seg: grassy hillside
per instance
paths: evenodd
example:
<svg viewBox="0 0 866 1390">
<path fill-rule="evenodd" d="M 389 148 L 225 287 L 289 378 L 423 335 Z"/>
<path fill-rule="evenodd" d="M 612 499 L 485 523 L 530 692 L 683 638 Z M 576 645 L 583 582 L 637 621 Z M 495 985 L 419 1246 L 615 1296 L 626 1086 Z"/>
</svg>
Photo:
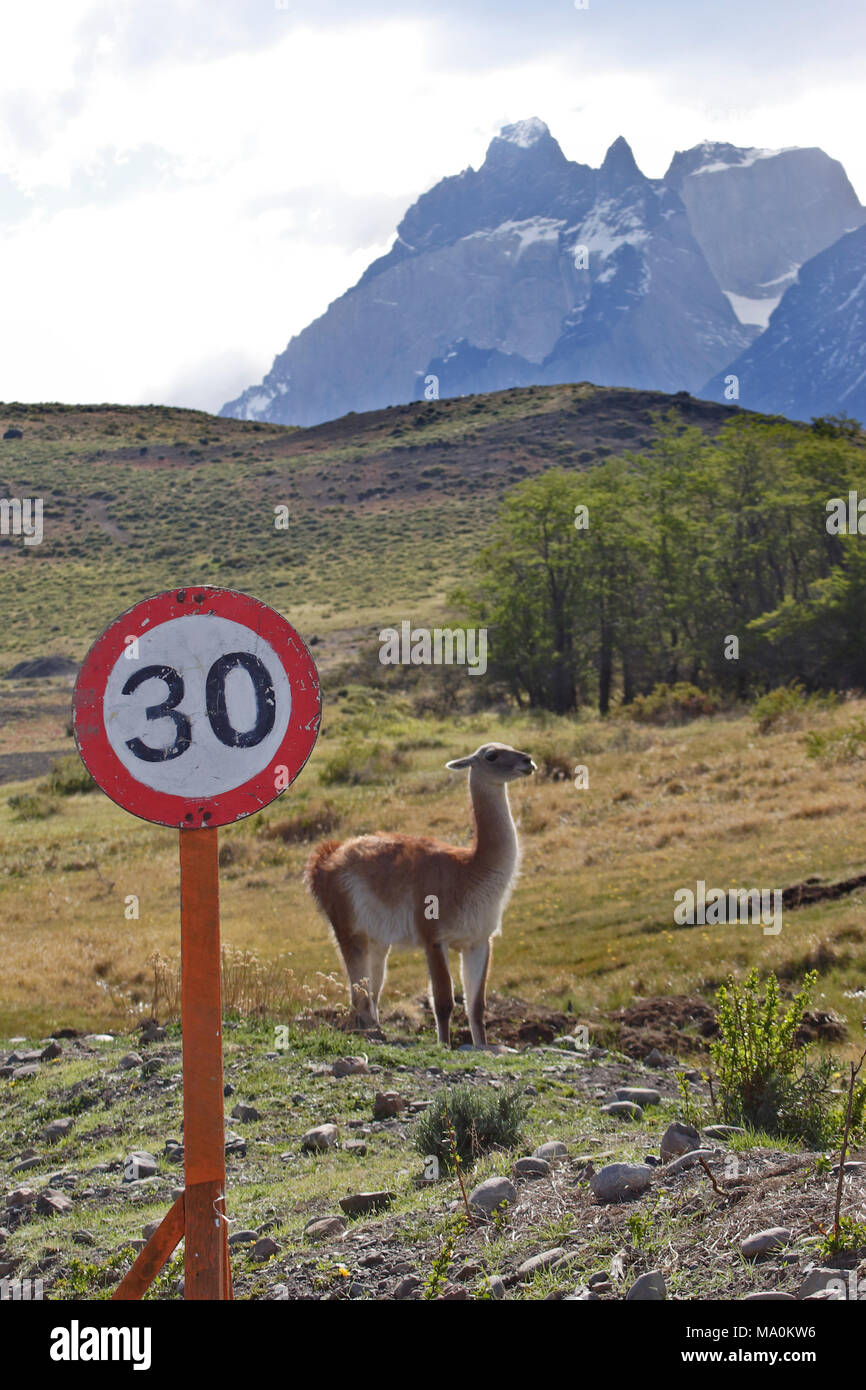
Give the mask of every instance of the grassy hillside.
<svg viewBox="0 0 866 1390">
<path fill-rule="evenodd" d="M 819 1005 L 848 1016 L 852 1049 L 862 1030 L 863 889 L 785 912 L 782 932 L 766 936 L 758 925 L 674 926 L 674 891 L 703 879 L 711 886 L 785 888 L 814 876 L 833 883 L 864 872 L 860 818 L 866 805 L 862 762 L 827 767 L 806 756 L 802 728 L 760 735 L 752 716 L 704 718 L 682 728 L 644 729 L 619 721 L 548 719 L 489 713 L 419 718 L 403 696 L 383 702 L 360 686 L 349 686 L 331 701 L 317 749 L 297 787 L 260 814 L 222 833 L 222 915 L 225 942 L 293 968 L 294 980 L 261 985 L 273 1016 L 286 1019 L 302 1005 L 342 999 L 342 988 L 318 977 L 338 970 L 334 948 L 299 879 L 311 839 L 395 828 L 465 842 L 470 829 L 464 776 L 444 770 L 444 761 L 494 735 L 534 753 L 541 774 L 511 790 L 525 850 L 523 874 L 494 953 L 493 990 L 575 1008 L 602 1028 L 612 1011 L 640 996 L 710 993 L 726 974 L 756 963 L 793 984 L 814 963 L 822 970 Z M 5 787 L 0 806 L 0 952 L 5 962 L 0 1032 L 46 1032 L 65 1024 L 92 1027 L 121 1023 L 152 1003 L 154 951 L 178 962 L 178 878 L 176 833 L 132 818 L 100 794 L 55 795 L 43 780 Z M 386 1003 L 416 1017 L 426 978 L 419 953 L 393 954 Z M 810 727 L 831 728 L 866 712 L 866 703 L 857 701 L 810 718 Z M 580 763 L 590 770 L 588 790 L 550 775 Z M 125 919 L 128 895 L 138 898 L 139 919 Z"/>
<path fill-rule="evenodd" d="M 796 701 L 766 733 L 745 704 L 677 726 L 523 713 L 457 669 L 383 670 L 374 632 L 401 619 L 438 620 L 510 486 L 555 464 L 581 470 L 614 452 L 648 446 L 667 408 L 714 435 L 733 410 L 690 399 L 577 385 L 402 407 L 299 431 L 158 408 L 0 406 L 0 432 L 18 427 L 23 438 L 0 442 L 0 494 L 45 499 L 44 544 L 0 537 L 0 669 L 50 653 L 80 659 L 110 618 L 151 592 L 196 581 L 233 584 L 280 608 L 312 644 L 326 687 L 321 738 L 298 784 L 261 813 L 220 832 L 228 1140 L 228 1206 L 237 1297 L 258 1299 L 547 1298 L 618 1298 L 650 1270 L 676 1299 L 740 1298 L 763 1288 L 795 1294 L 826 1242 L 836 1187 L 825 1158 L 763 1133 L 706 1131 L 716 1112 L 705 1077 L 716 989 L 729 972 L 775 971 L 788 1000 L 812 967 L 820 971 L 809 1027 L 836 1047 L 833 1085 L 862 1047 L 864 849 L 866 699 Z M 6 1196 L 0 1277 L 42 1279 L 47 1299 L 107 1298 L 182 1182 L 177 833 L 132 818 L 89 785 L 70 741 L 71 676 L 5 677 L 0 690 L 0 1035 L 17 1040 L 0 1049 L 0 1172 Z M 379 1036 L 346 1038 L 345 990 L 332 943 L 300 881 L 304 861 L 317 839 L 393 828 L 465 843 L 471 831 L 465 779 L 443 763 L 495 737 L 532 752 L 539 774 L 510 789 L 524 851 L 523 869 L 492 959 L 489 1053 L 446 1052 L 434 1045 L 421 956 L 393 953 Z M 425 1180 L 416 1141 L 427 1108 L 456 1081 L 487 1093 L 514 1086 L 529 1105 L 522 1133 L 499 1143 L 467 1169 L 468 1186 L 494 1174 L 516 1179 L 508 1212 L 488 1226 L 463 1218 L 455 1179 Z M 674 893 L 703 879 L 709 887 L 786 889 L 782 931 L 766 936 L 759 925 L 676 926 Z M 594 1168 L 655 1153 L 671 1120 L 694 1122 L 712 1148 L 708 1169 L 657 1164 L 640 1200 L 609 1205 L 589 1188 Z M 743 1259 L 740 1236 L 785 1223 L 791 1244 L 779 1263 Z M 529 1180 L 513 1162 L 545 1140 L 561 1140 L 568 1154 Z M 651 1087 L 642 1115 L 602 1110 L 619 1086 Z M 386 1208 L 340 1221 L 342 1198 L 382 1189 Z M 178 1299 L 183 1257 L 174 1255 L 148 1297 Z M 152 1152 L 155 1175 L 126 1183 L 124 1157 L 134 1148 Z M 305 1130 L 335 1123 L 340 1141 L 322 1154 L 304 1149 Z M 339 1078 L 334 1059 L 367 1047 L 370 1070 Z M 399 1114 L 381 1119 L 377 1091 L 400 1091 Z M 847 1270 L 862 1255 L 859 1225 L 841 1259 Z M 846 1187 L 846 1214 L 863 1178 L 855 1167 Z M 278 505 L 290 506 L 289 531 L 273 526 Z M 806 734 L 849 733 L 812 747 Z M 469 1039 L 459 1006 L 454 1041 Z M 584 1023 L 591 1047 L 567 1034 Z M 154 1015 L 167 1029 L 137 1029 Z"/>
<path fill-rule="evenodd" d="M 493 989 L 556 1005 L 572 1004 L 599 1022 L 636 996 L 708 993 L 732 970 L 757 962 L 794 982 L 813 960 L 823 968 L 824 1003 L 852 1016 L 851 1037 L 857 1036 L 863 931 L 857 891 L 788 912 L 780 936 L 765 936 L 757 926 L 674 928 L 673 893 L 702 879 L 712 886 L 784 888 L 815 875 L 829 882 L 856 876 L 865 867 L 857 823 L 866 795 L 860 761 L 829 767 L 807 758 L 800 727 L 762 736 L 747 711 L 668 729 L 521 714 L 456 698 L 442 678 L 474 686 L 462 672 L 435 670 L 419 689 L 374 685 L 364 671 L 381 673 L 373 630 L 404 617 L 435 619 L 487 527 L 499 497 L 518 478 L 557 463 L 583 468 L 607 453 L 650 443 L 656 413 L 669 407 L 714 433 L 733 409 L 690 399 L 577 385 L 400 407 L 300 431 L 159 408 L 2 407 L 0 427 L 17 426 L 24 437 L 0 443 L 1 478 L 8 495 L 45 497 L 45 543 L 30 548 L 10 537 L 0 550 L 3 620 L 1 665 L 55 651 L 79 658 L 111 617 L 150 592 L 196 579 L 236 585 L 279 607 L 310 640 L 327 681 L 323 727 L 315 754 L 296 788 L 268 810 L 223 834 L 223 912 L 225 940 L 270 962 L 288 952 L 293 981 L 262 986 L 280 1017 L 321 994 L 320 1003 L 339 997 L 335 952 L 299 881 L 309 845 L 321 836 L 397 828 L 466 841 L 470 830 L 465 785 L 442 764 L 493 736 L 527 748 L 541 764 L 541 775 L 512 792 L 525 848 L 524 873 L 494 957 Z M 126 815 L 100 794 L 81 795 L 44 779 L 57 754 L 69 753 L 69 679 L 0 681 L 0 949 L 6 962 L 0 1032 L 117 1024 L 151 1006 L 153 953 L 176 960 L 178 947 L 176 835 Z M 417 1013 L 425 976 L 420 958 L 394 957 L 387 997 Z M 866 706 L 810 715 L 813 725 L 832 727 Z M 578 762 L 589 767 L 590 787 L 578 791 L 569 772 Z M 274 506 L 291 508 L 289 532 L 274 529 Z M 134 895 L 139 916 L 125 915 Z"/>
<path fill-rule="evenodd" d="M 43 544 L 25 547 L 20 537 L 0 537 L 0 671 L 20 660 L 54 650 L 80 659 L 107 621 L 149 593 L 193 582 L 222 583 L 246 590 L 282 610 L 303 633 L 320 635 L 325 666 L 366 630 L 406 615 L 418 620 L 437 614 L 492 517 L 492 504 L 517 480 L 555 465 L 583 468 L 610 454 L 647 445 L 656 435 L 652 414 L 673 408 L 687 421 L 715 433 L 737 408 L 649 392 L 599 388 L 582 384 L 400 406 L 303 430 L 217 418 L 198 412 L 156 407 L 0 405 L 0 436 L 10 427 L 22 430 L 22 439 L 0 440 L 0 496 L 44 498 Z M 274 507 L 290 507 L 289 530 L 276 530 Z"/>
</svg>

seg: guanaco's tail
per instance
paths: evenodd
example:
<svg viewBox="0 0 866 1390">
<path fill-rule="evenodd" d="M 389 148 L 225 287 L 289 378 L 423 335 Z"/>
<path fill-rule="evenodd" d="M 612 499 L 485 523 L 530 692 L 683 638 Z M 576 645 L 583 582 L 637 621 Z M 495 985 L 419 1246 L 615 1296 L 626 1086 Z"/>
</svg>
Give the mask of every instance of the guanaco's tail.
<svg viewBox="0 0 866 1390">
<path fill-rule="evenodd" d="M 320 843 L 311 854 L 305 866 L 303 880 L 308 889 L 322 909 L 326 911 L 326 904 L 330 896 L 328 889 L 329 871 L 329 862 L 334 852 L 340 848 L 341 842 L 330 840 Z"/>
</svg>

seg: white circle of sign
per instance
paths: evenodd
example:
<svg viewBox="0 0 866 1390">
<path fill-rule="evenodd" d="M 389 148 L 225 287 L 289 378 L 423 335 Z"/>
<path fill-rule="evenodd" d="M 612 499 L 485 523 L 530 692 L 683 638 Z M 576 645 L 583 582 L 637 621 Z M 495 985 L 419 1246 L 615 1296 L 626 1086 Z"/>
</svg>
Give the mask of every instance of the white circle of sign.
<svg viewBox="0 0 866 1390">
<path fill-rule="evenodd" d="M 178 796 L 210 798 L 234 789 L 264 770 L 280 747 L 289 724 L 292 697 L 289 679 L 271 645 L 251 628 L 212 613 L 193 614 L 161 623 L 137 638 L 116 661 L 108 677 L 103 698 L 103 716 L 108 742 L 121 763 L 136 780 L 159 792 Z"/>
</svg>

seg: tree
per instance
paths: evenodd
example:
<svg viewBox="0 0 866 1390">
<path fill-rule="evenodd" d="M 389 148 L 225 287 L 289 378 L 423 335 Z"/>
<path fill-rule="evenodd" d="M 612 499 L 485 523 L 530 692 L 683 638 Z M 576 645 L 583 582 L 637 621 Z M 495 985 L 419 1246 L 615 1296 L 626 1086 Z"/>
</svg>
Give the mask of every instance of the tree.
<svg viewBox="0 0 866 1390">
<path fill-rule="evenodd" d="M 858 436 L 739 416 L 712 440 L 672 415 L 655 421 L 658 437 L 649 452 L 614 457 L 586 471 L 556 469 L 527 480 L 507 495 L 475 568 L 475 583 L 460 601 L 491 629 L 490 665 L 521 702 L 565 713 L 594 696 L 601 714 L 607 714 L 618 693 L 625 703 L 661 682 L 685 681 L 745 693 L 799 678 L 811 685 L 866 684 L 866 558 L 866 539 L 827 532 L 827 502 L 846 495 L 863 475 L 864 452 Z M 731 661 L 725 638 L 737 635 L 739 658 Z"/>
<path fill-rule="evenodd" d="M 557 469 L 535 479 L 527 480 L 506 497 L 492 532 L 490 544 L 480 553 L 477 564 L 478 582 L 472 596 L 458 595 L 474 615 L 491 628 L 490 659 L 494 672 L 507 680 L 517 698 L 562 713 L 571 711 L 585 694 L 586 652 L 575 620 L 579 611 L 580 563 L 575 521 L 575 478 Z"/>
</svg>

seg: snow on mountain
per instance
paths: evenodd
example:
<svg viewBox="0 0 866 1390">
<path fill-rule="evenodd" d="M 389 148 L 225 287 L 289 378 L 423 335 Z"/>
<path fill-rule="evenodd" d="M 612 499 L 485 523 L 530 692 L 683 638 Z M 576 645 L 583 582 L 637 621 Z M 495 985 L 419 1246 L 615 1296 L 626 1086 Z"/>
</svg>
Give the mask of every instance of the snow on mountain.
<svg viewBox="0 0 866 1390">
<path fill-rule="evenodd" d="M 864 222 L 866 216 L 840 163 L 816 148 L 746 149 L 722 143 L 707 142 L 675 155 L 664 181 L 678 192 L 686 207 L 690 225 L 720 285 L 745 323 L 762 323 L 753 306 L 736 301 L 778 300 L 794 281 L 800 265 Z M 752 315 L 743 319 L 742 309 Z"/>
<path fill-rule="evenodd" d="M 844 235 L 801 267 L 796 284 L 786 292 L 766 331 L 749 348 L 705 385 L 700 394 L 708 399 L 723 400 L 726 381 L 732 374 L 738 378 L 739 403 L 746 408 L 807 420 L 815 416 L 844 413 L 866 422 L 866 225 Z"/>
<path fill-rule="evenodd" d="M 444 362 L 441 392 L 466 394 L 492 379 L 505 387 L 526 380 L 595 379 L 666 390 L 693 389 L 749 342 L 755 330 L 742 327 L 719 288 L 691 231 L 682 201 L 673 189 L 643 176 L 625 139 L 616 139 L 598 170 L 567 160 L 545 123 L 534 118 L 505 127 L 491 142 L 481 166 L 441 180 L 406 212 L 391 250 L 368 267 L 357 284 L 290 342 L 263 381 L 223 407 L 222 414 L 308 425 L 354 410 L 362 411 L 423 396 L 426 379 Z"/>
<path fill-rule="evenodd" d="M 289 343 L 263 381 L 223 407 L 223 415 L 301 425 L 423 397 L 434 375 L 444 396 L 526 384 L 580 380 L 670 391 L 696 390 L 748 347 L 785 306 L 782 297 L 802 264 L 866 219 L 841 166 L 818 149 L 772 151 L 707 142 L 675 155 L 663 180 L 645 178 L 623 136 L 613 142 L 598 170 L 567 159 L 545 123 L 535 117 L 505 126 L 491 142 L 481 166 L 444 178 L 408 208 L 389 252 L 369 265 L 359 281 Z"/>
<path fill-rule="evenodd" d="M 753 298 L 735 294 L 729 291 L 723 291 L 740 323 L 745 324 L 755 325 L 763 329 L 767 327 L 772 313 L 781 301 L 782 296 L 779 294 L 771 298 Z"/>
<path fill-rule="evenodd" d="M 537 118 L 531 118 L 503 127 L 499 138 L 522 148 L 528 148 L 550 134 L 547 124 Z"/>
<path fill-rule="evenodd" d="M 671 168 L 676 168 L 682 173 L 688 165 L 689 174 L 700 174 L 713 173 L 732 168 L 743 168 L 750 167 L 759 160 L 775 157 L 780 154 L 794 151 L 798 147 L 788 147 L 782 150 L 741 147 L 737 147 L 719 142 L 705 141 L 691 151 L 675 155 Z"/>
</svg>

